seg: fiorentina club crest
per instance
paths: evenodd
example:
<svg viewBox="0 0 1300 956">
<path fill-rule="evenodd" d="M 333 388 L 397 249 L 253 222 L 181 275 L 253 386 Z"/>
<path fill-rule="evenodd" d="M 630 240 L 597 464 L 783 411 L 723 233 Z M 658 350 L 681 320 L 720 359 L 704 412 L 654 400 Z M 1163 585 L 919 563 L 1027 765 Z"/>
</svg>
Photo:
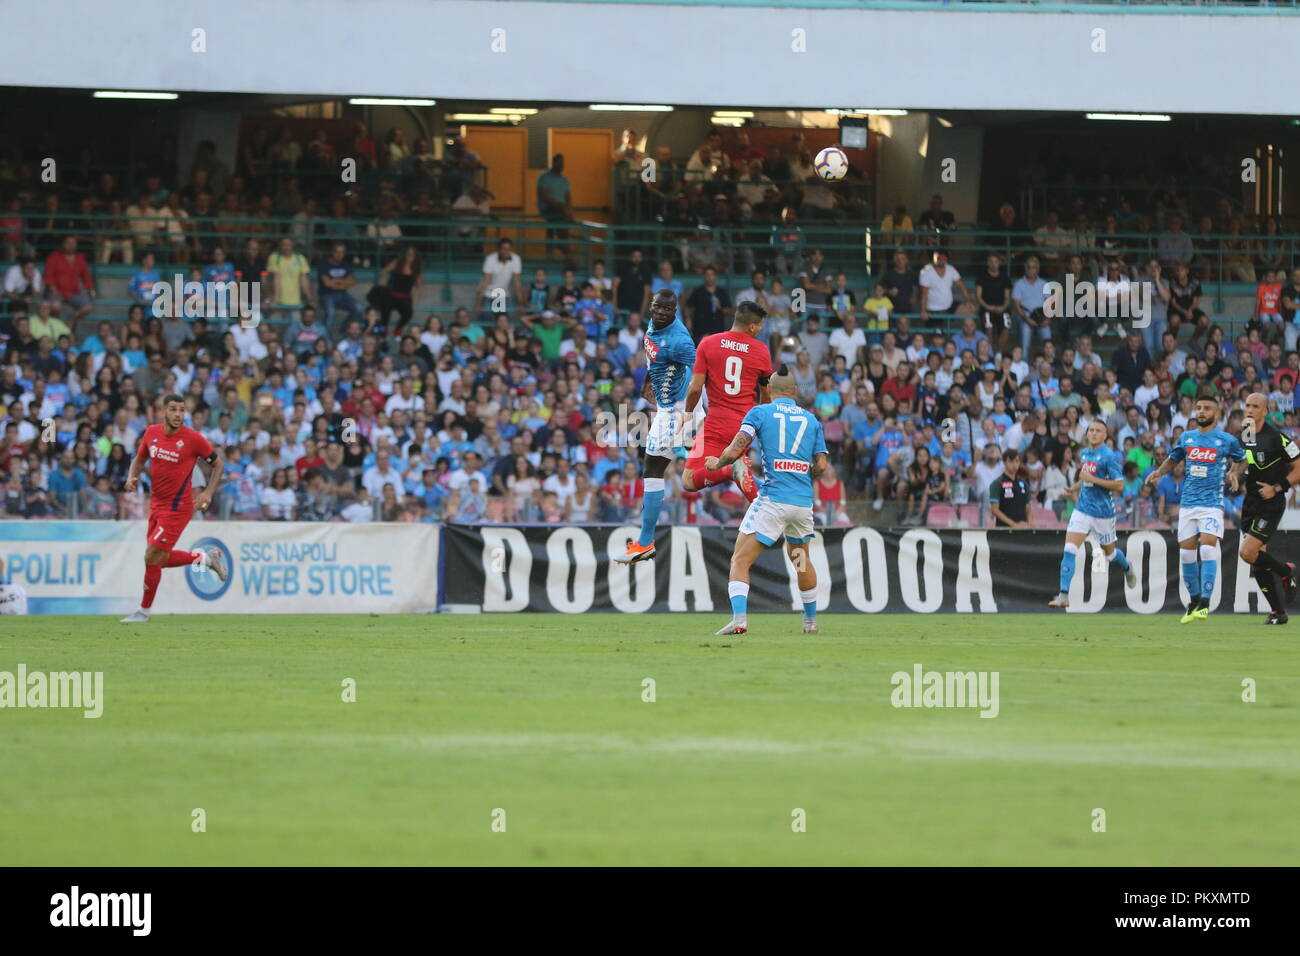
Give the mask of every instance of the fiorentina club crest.
<svg viewBox="0 0 1300 956">
<path fill-rule="evenodd" d="M 184 447 L 183 446 L 183 440 L 178 440 L 176 444 L 177 449 L 179 450 Z"/>
<path fill-rule="evenodd" d="M 157 451 L 157 445 L 152 443 L 148 446 L 150 458 L 156 457 Z"/>
</svg>

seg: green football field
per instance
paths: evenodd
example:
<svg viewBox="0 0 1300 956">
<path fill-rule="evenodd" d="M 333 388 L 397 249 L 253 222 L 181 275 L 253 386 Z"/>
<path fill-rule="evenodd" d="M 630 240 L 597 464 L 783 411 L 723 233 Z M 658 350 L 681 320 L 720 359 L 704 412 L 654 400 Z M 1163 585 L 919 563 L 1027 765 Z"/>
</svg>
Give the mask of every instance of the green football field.
<svg viewBox="0 0 1300 956">
<path fill-rule="evenodd" d="M 361 864 L 812 864 L 1291 865 L 1300 853 L 1296 811 L 1300 780 L 1300 626 L 1265 628 L 1256 617 L 1220 615 L 1183 627 L 1171 616 L 826 615 L 820 636 L 802 636 L 797 615 L 755 615 L 744 638 L 712 637 L 727 615 L 162 616 L 139 628 L 91 617 L 0 618 L 0 671 L 103 671 L 105 702 L 100 719 L 67 709 L 0 709 L 0 864 Z M 892 707 L 891 674 L 925 670 L 998 672 L 999 713 L 990 720 L 974 709 Z M 344 679 L 355 680 L 356 702 L 343 702 Z M 1256 702 L 1242 701 L 1245 678 L 1255 681 Z M 191 829 L 195 809 L 203 810 L 206 832 Z M 642 701 L 646 678 L 654 680 L 654 702 Z M 1105 813 L 1105 832 L 1094 831 L 1095 809 Z"/>
</svg>

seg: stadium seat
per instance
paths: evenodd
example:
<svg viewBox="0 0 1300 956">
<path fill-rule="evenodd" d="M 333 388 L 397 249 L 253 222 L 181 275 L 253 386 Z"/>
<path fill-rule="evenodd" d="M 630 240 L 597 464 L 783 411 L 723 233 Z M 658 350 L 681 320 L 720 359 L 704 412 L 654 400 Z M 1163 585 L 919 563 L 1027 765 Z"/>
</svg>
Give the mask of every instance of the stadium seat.
<svg viewBox="0 0 1300 956">
<path fill-rule="evenodd" d="M 950 504 L 944 503 L 938 503 L 929 506 L 926 519 L 927 526 L 939 528 L 951 527 L 958 519 L 958 510 Z"/>
<path fill-rule="evenodd" d="M 1031 520 L 1035 528 L 1045 529 L 1056 528 L 1060 527 L 1062 524 L 1052 509 L 1034 504 L 1031 508 Z"/>
</svg>

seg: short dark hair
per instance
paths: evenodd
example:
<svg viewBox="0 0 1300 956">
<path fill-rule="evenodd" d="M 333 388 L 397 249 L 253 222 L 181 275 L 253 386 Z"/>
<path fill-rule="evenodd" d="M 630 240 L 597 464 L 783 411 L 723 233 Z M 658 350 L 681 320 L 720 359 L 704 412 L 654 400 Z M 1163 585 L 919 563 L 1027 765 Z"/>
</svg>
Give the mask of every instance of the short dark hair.
<svg viewBox="0 0 1300 956">
<path fill-rule="evenodd" d="M 746 322 L 752 324 L 764 321 L 768 315 L 767 311 L 753 301 L 747 300 L 739 305 L 736 311 L 736 316 Z"/>
<path fill-rule="evenodd" d="M 1019 460 L 1021 456 L 1019 451 L 1013 448 L 1008 448 L 1003 452 L 1002 459 L 1005 462 L 1009 462 L 1015 460 Z"/>
<path fill-rule="evenodd" d="M 165 406 L 174 402 L 184 403 L 185 401 L 184 397 L 177 393 L 170 393 L 163 397 L 163 405 Z"/>
</svg>

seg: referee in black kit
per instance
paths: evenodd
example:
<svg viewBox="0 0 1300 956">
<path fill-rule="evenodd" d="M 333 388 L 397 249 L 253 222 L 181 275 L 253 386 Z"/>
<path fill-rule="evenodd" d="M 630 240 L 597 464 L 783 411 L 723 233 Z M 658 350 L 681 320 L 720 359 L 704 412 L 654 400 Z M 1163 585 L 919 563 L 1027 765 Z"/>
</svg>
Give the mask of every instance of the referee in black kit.
<svg viewBox="0 0 1300 956">
<path fill-rule="evenodd" d="M 1268 400 L 1264 394 L 1256 392 L 1247 397 L 1241 440 L 1246 452 L 1245 496 L 1241 519 L 1240 557 L 1252 567 L 1252 574 L 1272 609 L 1265 624 L 1280 625 L 1288 622 L 1282 590 L 1287 601 L 1294 599 L 1297 588 L 1294 563 L 1285 563 L 1266 551 L 1269 540 L 1277 528 L 1286 508 L 1287 491 L 1292 484 L 1300 483 L 1300 447 L 1267 420 Z"/>
</svg>

